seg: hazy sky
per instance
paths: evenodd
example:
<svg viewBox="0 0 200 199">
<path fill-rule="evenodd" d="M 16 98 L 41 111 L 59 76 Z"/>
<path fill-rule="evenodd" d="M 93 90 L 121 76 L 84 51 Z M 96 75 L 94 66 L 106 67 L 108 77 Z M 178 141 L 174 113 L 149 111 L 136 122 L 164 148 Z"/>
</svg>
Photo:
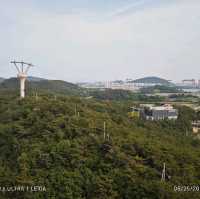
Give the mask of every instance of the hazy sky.
<svg viewBox="0 0 200 199">
<path fill-rule="evenodd" d="M 68 81 L 88 81 L 133 78 L 148 76 L 158 76 L 177 81 L 186 78 L 195 78 L 200 79 L 200 0 L 0 0 L 0 76 L 7 77 L 15 75 L 16 71 L 9 62 L 14 59 L 27 61 L 37 65 L 30 72 L 31 75 L 55 79 L 62 79 Z"/>
</svg>

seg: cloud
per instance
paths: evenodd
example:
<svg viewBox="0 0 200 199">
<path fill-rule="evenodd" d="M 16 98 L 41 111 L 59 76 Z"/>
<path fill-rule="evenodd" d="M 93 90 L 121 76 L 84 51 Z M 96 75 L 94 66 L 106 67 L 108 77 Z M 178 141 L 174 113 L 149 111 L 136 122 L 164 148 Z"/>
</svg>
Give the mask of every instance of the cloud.
<svg viewBox="0 0 200 199">
<path fill-rule="evenodd" d="M 117 9 L 109 14 L 111 16 L 115 16 L 113 17 L 129 14 L 134 12 L 132 11 L 137 11 L 139 9 L 146 7 L 146 5 L 150 5 L 148 4 L 153 2 L 150 0 L 136 0 L 138 1 L 133 1 L 133 2 L 127 5 Z"/>
<path fill-rule="evenodd" d="M 99 13 L 91 12 L 79 11 L 79 13 L 55 13 L 42 10 L 36 8 L 32 5 L 18 6 L 10 8 L 14 14 L 10 15 L 9 5 L 2 10 L 0 24 L 2 28 L 0 42 L 1 42 L 0 69 L 0 73 L 4 75 L 12 75 L 13 71 L 1 66 L 7 65 L 10 58 L 23 59 L 32 62 L 38 66 L 32 73 L 41 76 L 72 81 L 119 79 L 128 77 L 133 78 L 148 75 L 156 75 L 164 77 L 168 79 L 178 79 L 194 77 L 198 78 L 197 72 L 200 61 L 197 54 L 200 49 L 199 41 L 200 29 L 198 25 L 200 15 L 199 11 L 200 7 L 200 2 L 196 1 L 186 1 L 182 0 L 163 4 L 161 3 L 152 5 L 149 1 L 137 1 L 122 8 Z"/>
</svg>

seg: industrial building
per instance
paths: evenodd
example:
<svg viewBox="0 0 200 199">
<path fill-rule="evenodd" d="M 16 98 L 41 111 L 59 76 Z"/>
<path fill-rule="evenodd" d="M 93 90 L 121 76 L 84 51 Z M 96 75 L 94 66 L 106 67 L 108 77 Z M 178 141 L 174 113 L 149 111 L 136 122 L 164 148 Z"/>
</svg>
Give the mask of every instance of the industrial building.
<svg viewBox="0 0 200 199">
<path fill-rule="evenodd" d="M 132 113 L 130 115 L 133 117 L 140 117 L 144 119 L 154 121 L 167 119 L 172 120 L 176 120 L 178 117 L 178 110 L 173 108 L 174 107 L 169 104 L 165 104 L 160 106 L 156 106 L 152 104 L 141 104 L 139 108 L 132 107 Z"/>
</svg>

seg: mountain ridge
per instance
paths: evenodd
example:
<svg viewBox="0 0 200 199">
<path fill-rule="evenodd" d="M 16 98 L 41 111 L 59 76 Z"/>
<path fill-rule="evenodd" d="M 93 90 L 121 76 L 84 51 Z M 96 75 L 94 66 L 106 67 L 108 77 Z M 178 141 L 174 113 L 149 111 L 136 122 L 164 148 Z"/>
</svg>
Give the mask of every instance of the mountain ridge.
<svg viewBox="0 0 200 199">
<path fill-rule="evenodd" d="M 149 76 L 147 77 L 136 79 L 130 82 L 139 83 L 154 84 L 158 84 L 165 85 L 170 86 L 168 85 L 173 85 L 172 83 L 167 80 L 166 79 L 154 76 Z"/>
<path fill-rule="evenodd" d="M 1 77 L 0 78 L 0 83 L 4 81 L 6 79 Z"/>
</svg>

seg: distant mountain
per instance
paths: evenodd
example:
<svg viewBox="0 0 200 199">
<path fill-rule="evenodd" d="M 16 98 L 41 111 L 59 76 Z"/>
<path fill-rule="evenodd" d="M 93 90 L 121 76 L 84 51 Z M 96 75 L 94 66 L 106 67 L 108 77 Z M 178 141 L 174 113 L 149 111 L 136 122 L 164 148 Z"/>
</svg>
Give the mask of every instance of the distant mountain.
<svg viewBox="0 0 200 199">
<path fill-rule="evenodd" d="M 29 77 L 27 82 L 26 83 L 26 89 L 28 93 L 35 92 L 35 91 L 40 92 L 46 92 L 62 94 L 73 95 L 77 95 L 82 96 L 86 94 L 86 89 L 81 88 L 78 86 L 72 83 L 67 82 L 60 80 L 47 80 L 40 78 L 33 77 Z M 9 78 L 11 79 L 6 79 L 1 83 L 0 84 L 0 90 L 6 90 L 4 89 L 15 90 L 19 90 L 19 80 L 16 78 Z"/>
<path fill-rule="evenodd" d="M 0 83 L 4 81 L 5 79 L 0 77 Z"/>
<path fill-rule="evenodd" d="M 47 80 L 48 79 L 40 78 L 41 77 L 28 76 L 27 80 L 30 81 L 38 82 L 43 80 Z M 5 80 L 7 79 L 5 78 L 0 77 L 0 83 L 1 83 Z M 11 79 L 13 78 L 8 78 Z"/>
<path fill-rule="evenodd" d="M 28 79 L 28 81 L 33 81 L 38 82 L 44 80 L 48 80 L 46 79 L 38 77 L 30 76 L 26 79 Z"/>
<path fill-rule="evenodd" d="M 171 85 L 172 87 L 173 84 L 167 80 L 157 77 L 151 76 L 153 77 L 146 77 L 134 80 L 131 82 L 138 83 L 153 84 L 155 84 L 169 86 Z"/>
</svg>

